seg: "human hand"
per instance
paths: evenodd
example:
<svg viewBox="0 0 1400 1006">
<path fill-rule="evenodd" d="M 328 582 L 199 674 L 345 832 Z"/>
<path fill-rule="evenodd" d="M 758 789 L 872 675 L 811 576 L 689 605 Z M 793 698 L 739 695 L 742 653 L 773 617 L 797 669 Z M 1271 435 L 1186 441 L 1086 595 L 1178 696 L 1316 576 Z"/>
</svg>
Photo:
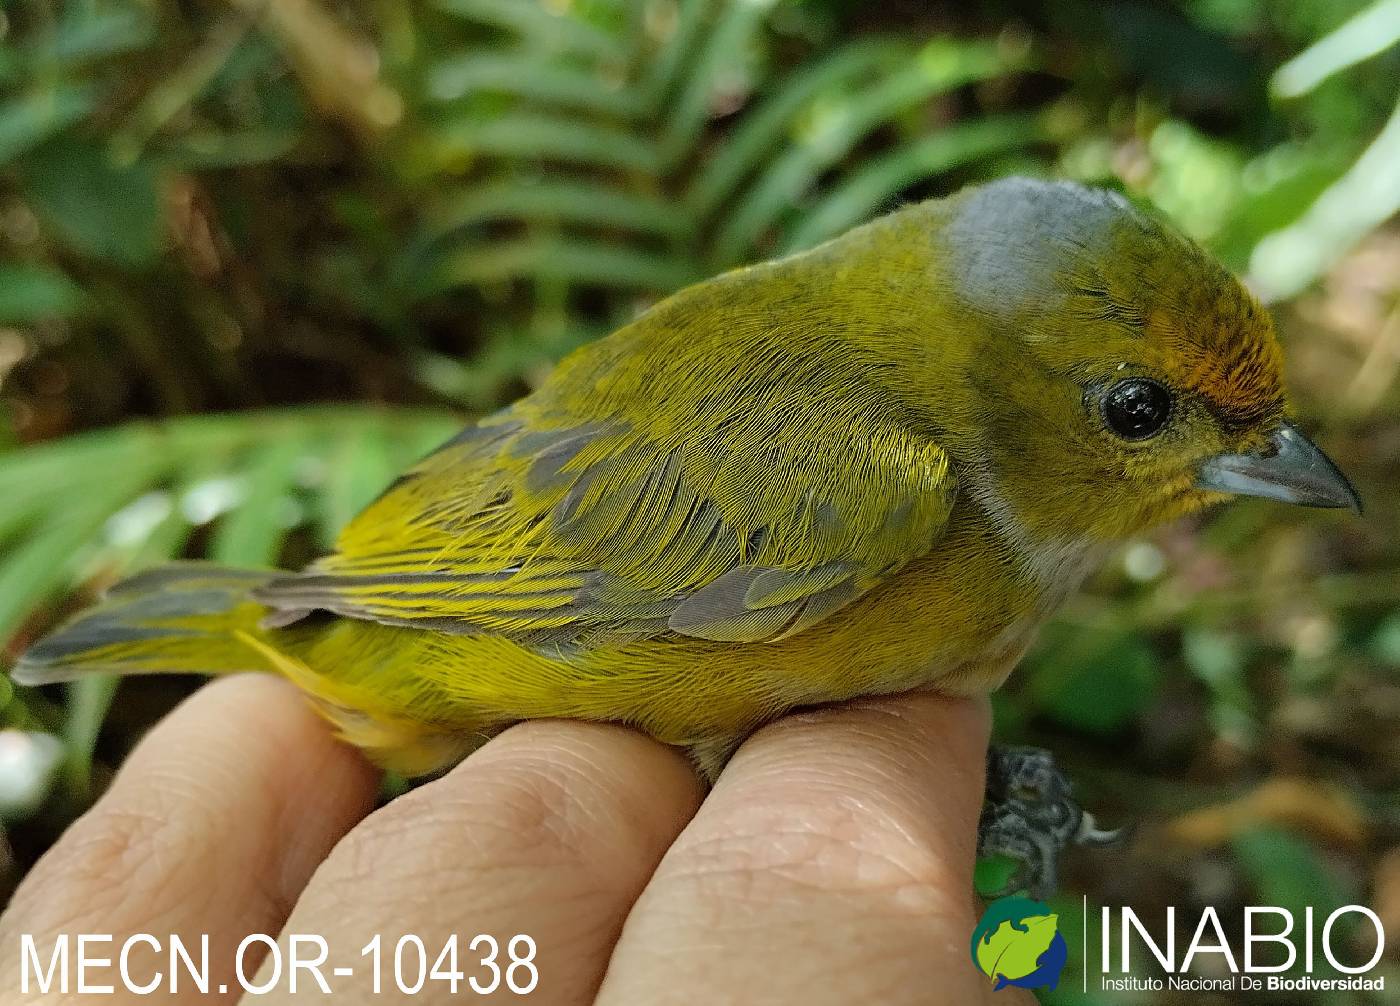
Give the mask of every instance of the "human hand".
<svg viewBox="0 0 1400 1006">
<path fill-rule="evenodd" d="M 976 915 L 971 877 L 988 729 L 987 704 L 914 694 L 791 716 L 761 730 L 741 747 L 708 796 L 681 754 L 624 727 L 555 721 L 526 723 L 506 731 L 449 773 L 373 811 L 378 776 L 357 753 L 337 742 L 290 686 L 267 676 L 239 676 L 209 684 L 158 725 L 133 753 L 107 792 L 34 867 L 0 921 L 0 998 L 10 1002 L 20 991 L 21 934 L 30 934 L 45 969 L 59 935 L 78 933 L 112 934 L 87 952 L 114 965 L 88 969 L 88 983 L 116 985 L 107 1002 L 151 1002 L 124 988 L 115 963 L 125 943 L 131 984 L 156 986 L 167 1002 L 235 1002 L 241 993 L 234 966 L 240 942 L 253 933 L 276 936 L 278 952 L 251 941 L 242 956 L 245 980 L 274 989 L 247 1002 L 289 1001 L 291 950 L 312 961 L 323 944 L 291 940 L 294 933 L 319 937 L 330 955 L 318 965 L 335 1003 L 517 1001 L 556 1004 L 902 1004 L 1031 1002 L 1020 989 L 993 992 L 968 957 Z M 421 937 L 429 970 L 453 933 L 459 938 L 460 986 L 430 977 L 415 996 L 395 993 L 394 950 L 405 933 Z M 172 934 L 196 952 L 207 933 L 211 995 L 199 994 L 183 971 L 179 994 L 169 994 Z M 378 934 L 385 999 L 371 995 L 371 958 L 360 951 Z M 90 995 L 38 994 L 31 973 L 28 1002 L 85 1002 Z M 297 997 L 317 998 L 318 982 L 305 968 L 297 972 Z M 496 969 L 479 963 L 491 944 L 468 945 L 477 933 L 494 937 Z M 528 947 L 508 944 L 517 933 L 533 940 L 533 959 L 507 971 Z M 416 946 L 407 945 L 401 978 L 417 979 Z M 126 940 L 134 933 L 151 934 L 161 947 Z"/>
</svg>

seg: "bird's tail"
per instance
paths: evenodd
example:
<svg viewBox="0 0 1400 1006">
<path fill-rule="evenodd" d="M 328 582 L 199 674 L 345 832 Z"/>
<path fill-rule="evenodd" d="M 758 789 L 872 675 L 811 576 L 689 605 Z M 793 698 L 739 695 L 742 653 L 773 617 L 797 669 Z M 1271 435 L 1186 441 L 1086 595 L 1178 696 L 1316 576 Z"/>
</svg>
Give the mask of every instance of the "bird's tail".
<svg viewBox="0 0 1400 1006">
<path fill-rule="evenodd" d="M 191 562 L 167 565 L 143 572 L 114 586 L 99 604 L 76 615 L 24 653 L 10 675 L 20 684 L 35 685 L 69 680 L 92 673 L 131 674 L 172 672 L 219 673 L 269 669 L 266 657 L 247 641 L 260 633 L 259 623 L 268 610 L 251 599 L 251 591 L 275 575 L 276 571 L 232 569 L 206 563 Z"/>
<path fill-rule="evenodd" d="M 393 695 L 393 682 L 371 675 L 362 681 L 346 681 L 313 669 L 285 645 L 297 641 L 298 628 L 267 629 L 261 624 L 269 609 L 251 599 L 252 591 L 281 572 L 224 568 L 210 563 L 187 562 L 158 567 L 116 584 L 100 603 L 69 620 L 24 653 L 10 675 L 19 684 L 37 685 L 70 680 L 89 674 L 224 673 L 267 670 L 288 679 L 309 697 L 315 710 L 331 722 L 340 735 L 380 765 L 408 776 L 423 775 L 454 763 L 503 724 L 492 721 L 429 725 L 386 702 L 385 694 Z M 375 627 L 386 633 L 407 631 Z"/>
</svg>

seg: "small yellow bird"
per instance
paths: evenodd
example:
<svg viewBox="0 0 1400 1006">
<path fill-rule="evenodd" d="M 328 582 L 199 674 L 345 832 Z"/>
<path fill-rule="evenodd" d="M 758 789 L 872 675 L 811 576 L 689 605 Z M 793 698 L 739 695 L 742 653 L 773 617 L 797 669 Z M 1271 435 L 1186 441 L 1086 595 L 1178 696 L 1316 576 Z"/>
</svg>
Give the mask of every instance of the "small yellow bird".
<svg viewBox="0 0 1400 1006">
<path fill-rule="evenodd" d="M 688 752 L 713 777 L 745 734 L 791 708 L 919 687 L 967 695 L 997 688 L 1043 623 L 1113 542 L 1236 493 L 1312 506 L 1360 508 L 1338 469 L 1285 418 L 1280 353 L 1268 314 L 1220 264 L 1116 195 L 1067 183 L 1009 179 L 904 208 L 806 253 L 727 273 L 672 296 L 623 329 L 570 355 L 535 392 L 462 432 L 401 477 L 343 531 L 334 552 L 297 574 L 183 563 L 139 574 L 24 654 L 13 677 L 31 685 L 92 673 L 274 671 L 300 685 L 344 736 L 382 764 L 413 775 L 444 767 L 517 720 L 557 717 L 626 722 Z"/>
</svg>

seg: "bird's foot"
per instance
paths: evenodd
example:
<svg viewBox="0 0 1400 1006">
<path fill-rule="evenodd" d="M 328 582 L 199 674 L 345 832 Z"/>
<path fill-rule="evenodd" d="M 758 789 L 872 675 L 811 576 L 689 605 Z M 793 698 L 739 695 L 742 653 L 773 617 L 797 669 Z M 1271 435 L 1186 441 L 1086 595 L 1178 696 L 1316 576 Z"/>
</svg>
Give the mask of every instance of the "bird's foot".
<svg viewBox="0 0 1400 1006">
<path fill-rule="evenodd" d="M 1123 829 L 1104 831 L 1072 798 L 1070 785 L 1047 750 L 1028 747 L 992 747 L 988 755 L 986 795 L 978 827 L 978 856 L 1007 856 L 1018 864 L 1002 892 L 1025 888 L 1038 900 L 1054 892 L 1058 885 L 1058 858 L 1069 844 L 1099 846 L 1116 843 L 1123 837 Z"/>
</svg>

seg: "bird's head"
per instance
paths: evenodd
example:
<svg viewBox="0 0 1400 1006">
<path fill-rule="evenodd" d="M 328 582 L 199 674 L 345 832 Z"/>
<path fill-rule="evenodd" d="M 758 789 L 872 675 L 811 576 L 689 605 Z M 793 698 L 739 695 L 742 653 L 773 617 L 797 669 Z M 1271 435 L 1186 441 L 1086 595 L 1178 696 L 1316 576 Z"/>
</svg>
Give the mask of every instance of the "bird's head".
<svg viewBox="0 0 1400 1006">
<path fill-rule="evenodd" d="M 978 359 L 970 364 L 981 491 L 1034 534 L 1118 539 L 1238 493 L 1307 506 L 1361 508 L 1357 495 L 1335 465 L 1286 418 L 1281 354 L 1270 317 L 1241 283 L 1201 249 L 1110 193 L 1071 184 L 1012 179 L 970 190 L 952 200 L 942 229 L 945 239 L 940 279 L 959 302 L 983 321 Z"/>
</svg>

